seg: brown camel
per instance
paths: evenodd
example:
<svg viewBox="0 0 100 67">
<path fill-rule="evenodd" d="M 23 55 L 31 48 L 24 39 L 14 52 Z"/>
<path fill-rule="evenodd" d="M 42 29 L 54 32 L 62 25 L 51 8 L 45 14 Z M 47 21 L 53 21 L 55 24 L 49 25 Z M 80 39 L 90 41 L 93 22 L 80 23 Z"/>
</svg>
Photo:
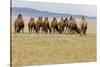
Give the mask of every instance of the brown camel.
<svg viewBox="0 0 100 67">
<path fill-rule="evenodd" d="M 58 24 L 59 29 L 59 33 L 62 33 L 64 30 L 65 24 L 63 18 L 61 18 L 60 22 Z"/>
<path fill-rule="evenodd" d="M 45 17 L 44 21 L 42 25 L 43 31 L 45 31 L 46 34 L 48 31 L 48 29 L 51 34 L 51 29 L 49 23 L 48 17 Z"/>
<path fill-rule="evenodd" d="M 82 16 L 81 25 L 80 23 L 81 29 L 81 34 L 82 32 L 85 36 L 86 34 L 87 26 L 87 22 L 84 16 Z"/>
<path fill-rule="evenodd" d="M 34 18 L 30 18 L 28 25 L 29 31 L 30 32 L 31 32 L 34 31 L 32 32 L 36 31 L 36 26 Z"/>
<path fill-rule="evenodd" d="M 52 30 L 53 33 L 58 31 L 58 27 L 57 18 L 56 20 L 55 16 L 51 22 L 51 26 Z"/>
<path fill-rule="evenodd" d="M 20 13 L 17 17 L 17 19 L 16 19 L 14 24 L 15 32 L 20 33 L 21 29 L 23 34 L 24 26 L 24 21 L 21 14 Z"/>
<path fill-rule="evenodd" d="M 36 23 L 37 28 L 36 32 L 38 33 L 44 29 L 42 27 L 43 25 L 42 26 L 43 22 L 42 17 L 39 17 Z"/>
<path fill-rule="evenodd" d="M 67 16 L 64 21 L 63 19 L 65 31 L 64 29 L 65 33 L 68 29 L 69 30 L 68 24 L 69 22 Z"/>
<path fill-rule="evenodd" d="M 69 19 L 69 23 L 68 24 L 70 31 L 70 33 L 75 33 L 77 28 L 77 24 L 75 19 L 71 16 Z"/>
</svg>

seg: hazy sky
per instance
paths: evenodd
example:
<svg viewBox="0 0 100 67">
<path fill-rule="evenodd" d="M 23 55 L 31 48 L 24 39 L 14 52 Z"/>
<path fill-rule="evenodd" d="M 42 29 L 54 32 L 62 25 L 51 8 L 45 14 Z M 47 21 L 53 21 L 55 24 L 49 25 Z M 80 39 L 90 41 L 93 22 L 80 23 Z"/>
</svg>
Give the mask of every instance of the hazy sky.
<svg viewBox="0 0 100 67">
<path fill-rule="evenodd" d="M 36 9 L 43 11 L 53 12 L 58 13 L 64 13 L 68 14 L 81 15 L 92 16 L 96 16 L 97 11 L 97 7 L 93 5 L 89 6 L 91 5 L 81 5 L 69 4 L 55 3 L 39 2 L 29 1 L 24 1 L 12 0 L 12 7 L 24 7 Z"/>
</svg>

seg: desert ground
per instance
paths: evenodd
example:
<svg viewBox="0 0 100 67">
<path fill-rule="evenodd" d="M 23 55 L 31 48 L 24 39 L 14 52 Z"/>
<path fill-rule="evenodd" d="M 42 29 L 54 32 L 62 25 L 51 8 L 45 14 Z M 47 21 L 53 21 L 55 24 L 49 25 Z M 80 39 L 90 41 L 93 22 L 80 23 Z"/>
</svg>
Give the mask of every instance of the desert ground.
<svg viewBox="0 0 100 67">
<path fill-rule="evenodd" d="M 11 38 L 12 36 L 11 41 L 12 39 L 11 43 L 12 49 L 11 47 L 12 51 L 11 50 L 12 56 L 11 55 L 12 60 L 12 66 L 14 67 L 21 66 L 36 65 L 51 64 L 55 64 L 72 63 L 88 62 L 92 62 L 96 61 L 96 20 L 91 20 L 89 19 L 87 20 L 88 24 L 87 35 L 85 36 L 81 36 L 78 34 L 73 34 L 75 35 L 69 34 L 52 34 L 46 33 L 48 34 L 44 33 L 39 34 L 33 33 L 29 33 L 28 30 L 27 24 L 29 20 L 29 18 L 24 18 L 25 23 L 25 27 L 23 35 L 22 33 L 17 34 L 13 32 L 13 22 L 15 21 L 16 17 L 13 17 L 12 20 L 12 31 Z M 80 19 L 77 19 L 77 22 L 79 26 L 79 23 Z"/>
</svg>

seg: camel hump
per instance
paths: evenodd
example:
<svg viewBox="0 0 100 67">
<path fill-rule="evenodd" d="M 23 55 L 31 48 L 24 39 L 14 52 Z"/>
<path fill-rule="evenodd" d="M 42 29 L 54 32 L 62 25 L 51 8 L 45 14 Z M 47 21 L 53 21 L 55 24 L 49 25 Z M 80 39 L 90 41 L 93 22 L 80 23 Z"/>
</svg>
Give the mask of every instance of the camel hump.
<svg viewBox="0 0 100 67">
<path fill-rule="evenodd" d="M 30 17 L 30 20 L 33 20 L 33 17 Z"/>
<path fill-rule="evenodd" d="M 30 17 L 30 21 L 34 20 L 32 19 L 34 18 Z"/>
<path fill-rule="evenodd" d="M 57 19 L 54 17 L 52 22 L 57 22 Z"/>
<path fill-rule="evenodd" d="M 19 23 L 24 23 L 24 21 L 21 14 L 20 13 L 17 17 L 16 22 Z"/>
<path fill-rule="evenodd" d="M 49 23 L 48 18 L 49 17 L 45 17 L 43 24 L 44 23 Z"/>
</svg>

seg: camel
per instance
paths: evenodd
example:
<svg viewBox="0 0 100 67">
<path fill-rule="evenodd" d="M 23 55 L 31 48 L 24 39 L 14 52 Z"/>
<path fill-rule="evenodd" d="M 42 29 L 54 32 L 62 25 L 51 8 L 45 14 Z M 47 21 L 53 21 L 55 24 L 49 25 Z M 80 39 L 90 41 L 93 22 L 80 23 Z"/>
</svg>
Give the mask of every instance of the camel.
<svg viewBox="0 0 100 67">
<path fill-rule="evenodd" d="M 81 23 L 80 22 L 81 32 L 82 34 L 86 35 L 87 25 L 88 25 L 86 20 L 84 16 L 82 16 Z"/>
<path fill-rule="evenodd" d="M 34 31 L 32 32 L 36 31 L 36 26 L 34 18 L 31 17 L 28 24 L 29 32 L 31 32 Z"/>
<path fill-rule="evenodd" d="M 17 17 L 17 19 L 16 19 L 14 24 L 15 32 L 16 34 L 16 32 L 19 33 L 20 33 L 21 29 L 23 34 L 24 26 L 24 21 L 21 14 L 20 13 Z"/>
</svg>

